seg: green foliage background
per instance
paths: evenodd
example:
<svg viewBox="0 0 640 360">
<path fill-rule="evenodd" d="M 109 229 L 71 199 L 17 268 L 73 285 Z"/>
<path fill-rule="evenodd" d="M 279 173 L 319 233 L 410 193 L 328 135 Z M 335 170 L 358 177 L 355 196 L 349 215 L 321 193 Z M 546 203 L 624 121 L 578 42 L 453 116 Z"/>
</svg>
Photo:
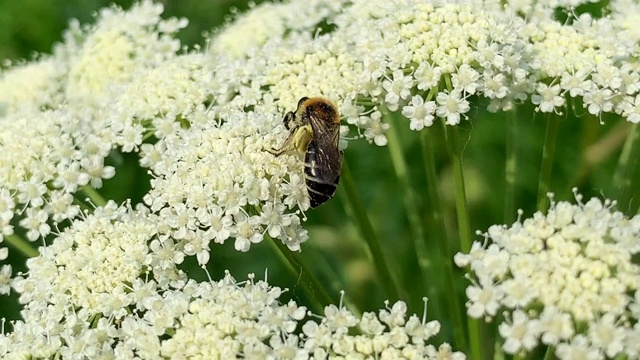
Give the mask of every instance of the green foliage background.
<svg viewBox="0 0 640 360">
<path fill-rule="evenodd" d="M 422 314 L 422 296 L 436 294 L 429 302 L 429 318 L 439 320 L 443 326 L 442 339 L 452 341 L 452 330 L 445 311 L 448 304 L 443 298 L 444 280 L 441 270 L 444 263 L 453 261 L 440 255 L 432 229 L 427 187 L 437 185 L 445 208 L 445 217 L 453 255 L 457 250 L 457 230 L 452 170 L 443 130 L 438 121 L 430 131 L 436 154 L 436 168 L 439 175 L 438 184 L 427 184 L 419 133 L 410 131 L 408 121 L 395 124 L 409 169 L 411 189 L 402 188 L 397 179 L 387 148 L 368 144 L 363 140 L 351 141 L 344 155 L 376 231 L 383 243 L 385 256 L 389 260 L 392 274 L 402 286 L 401 298 L 408 301 L 410 312 Z M 329 203 L 307 213 L 310 240 L 303 245 L 302 258 L 328 289 L 337 304 L 342 290 L 346 290 L 345 301 L 361 311 L 380 309 L 387 297 L 379 283 L 364 243 L 351 216 L 343 189 L 339 189 L 337 197 Z M 585 198 L 596 196 L 615 198 L 611 177 L 630 125 L 618 119 L 595 118 L 582 109 L 581 104 L 571 104 L 580 116 L 562 115 L 556 150 L 552 188 L 557 200 L 572 200 L 571 188 L 577 186 Z M 492 114 L 482 111 L 486 106 L 476 99 L 470 99 L 475 106 L 462 126 L 463 163 L 472 229 L 485 231 L 490 225 L 514 221 L 516 213 L 505 213 L 505 142 L 507 131 L 505 114 Z M 0 59 L 29 59 L 36 53 L 48 53 L 55 42 L 60 40 L 69 19 L 76 18 L 82 23 L 92 22 L 92 14 L 113 2 L 109 0 L 38 0 L 12 1 L 0 1 Z M 272 285 L 290 288 L 283 301 L 290 297 L 305 304 L 307 294 L 297 285 L 299 279 L 283 265 L 269 241 L 265 241 L 244 254 L 236 252 L 231 241 L 222 246 L 213 244 L 209 271 L 214 279 L 219 279 L 227 269 L 240 281 L 253 272 L 261 279 L 268 267 L 268 280 Z M 537 190 L 546 120 L 530 106 L 523 105 L 517 111 L 517 159 L 515 206 L 523 209 L 525 218 L 535 212 Z M 165 6 L 164 17 L 187 17 L 190 25 L 178 35 L 185 45 L 204 44 L 203 33 L 220 26 L 232 13 L 232 7 L 244 12 L 249 6 L 246 1 L 220 0 L 176 0 L 162 2 Z M 148 174 L 137 165 L 137 154 L 116 154 L 108 159 L 116 168 L 117 176 L 106 182 L 100 193 L 106 198 L 120 202 L 129 199 L 139 202 L 149 186 Z M 419 272 L 406 211 L 417 211 L 432 241 L 431 273 L 428 279 L 416 278 Z M 0 297 L 0 318 L 19 319 L 17 298 Z M 194 260 L 183 265 L 199 281 L 207 278 Z M 640 202 L 637 197 L 617 206 L 628 213 L 636 213 Z M 407 210 L 402 200 L 405 190 L 416 199 L 418 208 Z M 467 282 L 459 269 L 455 285 L 462 299 Z M 14 254 L 10 257 L 15 270 L 26 270 L 24 259 Z M 640 175 L 637 168 L 632 189 L 638 189 Z M 114 1 L 127 9 L 133 1 Z"/>
</svg>

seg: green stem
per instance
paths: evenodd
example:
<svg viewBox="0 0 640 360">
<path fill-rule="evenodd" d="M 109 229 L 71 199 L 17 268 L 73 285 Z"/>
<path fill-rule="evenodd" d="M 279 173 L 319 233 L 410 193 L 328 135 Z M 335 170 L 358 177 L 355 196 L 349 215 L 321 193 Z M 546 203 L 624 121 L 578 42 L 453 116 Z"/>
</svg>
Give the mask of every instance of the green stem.
<svg viewBox="0 0 640 360">
<path fill-rule="evenodd" d="M 621 153 L 618 162 L 613 178 L 613 182 L 616 192 L 616 199 L 622 211 L 629 210 L 628 206 L 635 191 L 631 191 L 632 177 L 638 163 L 638 158 L 640 155 L 640 127 L 638 124 L 634 124 L 628 135 Z"/>
<path fill-rule="evenodd" d="M 143 141 L 144 142 L 150 138 L 154 136 L 155 132 L 156 131 L 150 130 L 148 130 L 143 136 L 142 142 Z"/>
<path fill-rule="evenodd" d="M 103 206 L 107 204 L 107 202 L 95 189 L 88 185 L 82 186 L 82 190 L 87 196 L 95 206 L 100 207 L 98 206 Z"/>
<path fill-rule="evenodd" d="M 388 146 L 395 173 L 398 179 L 406 212 L 408 219 L 413 242 L 417 257 L 422 279 L 428 279 L 429 270 L 432 266 L 429 257 L 428 247 L 427 249 L 424 227 L 420 219 L 417 203 L 412 192 L 411 184 L 409 178 L 408 168 L 402 153 L 401 141 L 395 126 L 400 126 L 400 121 L 393 121 L 398 119 L 393 118 L 399 115 L 394 113 L 389 113 L 388 116 L 392 118 L 391 125 L 386 134 L 388 139 Z M 427 291 L 428 298 L 436 299 L 436 291 L 424 281 Z"/>
<path fill-rule="evenodd" d="M 454 337 L 457 347 L 464 349 L 468 348 L 467 340 L 465 336 L 465 327 L 462 315 L 463 310 L 460 304 L 455 285 L 458 283 L 455 278 L 451 251 L 446 230 L 443 207 L 439 196 L 438 179 L 435 163 L 434 140 L 432 127 L 421 130 L 421 142 L 422 154 L 426 175 L 428 196 L 431 201 L 431 209 L 430 214 L 435 225 L 432 230 L 436 239 L 437 239 L 444 269 L 445 279 L 445 288 L 447 301 L 453 326 Z"/>
<path fill-rule="evenodd" d="M 39 254 L 38 250 L 32 246 L 32 243 L 27 241 L 18 235 L 13 234 L 11 235 L 5 235 L 3 240 L 12 246 L 17 250 L 29 258 L 38 256 Z"/>
<path fill-rule="evenodd" d="M 505 224 L 512 224 L 515 219 L 515 196 L 516 178 L 517 158 L 516 139 L 518 135 L 516 126 L 517 122 L 517 108 L 515 105 L 512 110 L 507 113 L 507 123 L 506 146 L 505 178 L 504 219 Z"/>
<path fill-rule="evenodd" d="M 549 346 L 546 351 L 544 358 L 544 360 L 555 360 L 556 358 L 555 353 L 555 349 L 553 346 Z"/>
<path fill-rule="evenodd" d="M 625 141 L 628 137 L 633 125 L 627 122 L 620 121 L 602 137 L 598 139 L 597 134 L 601 125 L 594 119 L 589 118 L 588 121 L 583 121 L 584 125 L 583 144 L 588 144 L 583 147 L 580 161 L 580 165 L 573 178 L 567 182 L 567 188 L 563 191 L 564 197 L 572 197 L 572 189 L 576 187 L 580 188 L 588 178 L 593 170 L 602 168 L 599 165 L 611 158 L 612 154 L 620 150 L 624 145 Z M 617 199 L 617 195 L 613 192 L 610 197 Z M 598 129 L 592 129 L 593 125 L 599 127 Z"/>
<path fill-rule="evenodd" d="M 452 163 L 455 188 L 455 200 L 461 251 L 465 253 L 469 252 L 471 248 L 471 240 L 472 238 L 470 221 L 466 199 L 466 194 L 463 170 L 462 167 L 462 156 L 460 144 L 458 127 L 454 126 L 446 126 L 447 137 L 447 141 L 449 149 L 449 153 L 452 159 Z"/>
<path fill-rule="evenodd" d="M 560 119 L 552 113 L 548 113 L 546 117 L 547 126 L 546 130 L 545 141 L 543 148 L 543 152 L 540 176 L 538 189 L 537 208 L 540 211 L 546 211 L 549 206 L 549 199 L 547 195 L 551 188 L 551 178 L 558 132 Z"/>
<path fill-rule="evenodd" d="M 323 274 L 323 278 L 325 278 L 324 287 L 327 293 L 337 294 L 347 287 L 342 278 L 339 272 L 339 268 L 329 262 L 326 255 L 319 249 L 310 247 L 305 250 L 305 256 L 308 258 L 312 258 L 314 262 L 314 268 L 316 268 L 319 273 Z"/>
<path fill-rule="evenodd" d="M 471 230 L 469 214 L 467 204 L 463 170 L 462 167 L 462 151 L 459 138 L 459 130 L 457 126 L 445 126 L 446 130 L 449 153 L 452 160 L 453 171 L 455 187 L 455 198 L 459 237 L 461 251 L 465 253 L 469 253 L 471 246 Z M 479 321 L 476 319 L 469 318 L 467 324 L 468 338 L 470 343 L 469 352 L 470 359 L 476 360 L 481 359 L 481 338 Z"/>
<path fill-rule="evenodd" d="M 502 348 L 504 341 L 502 337 L 498 336 L 495 339 L 493 349 L 493 360 L 504 360 L 507 358 Z M 495 328 L 495 326 L 492 326 L 493 330 L 494 328 L 493 333 L 496 333 Z M 512 357 L 508 357 L 508 359 L 512 359 Z"/>
<path fill-rule="evenodd" d="M 310 254 L 308 251 L 313 249 L 306 249 L 306 254 L 313 258 L 314 262 L 316 268 L 330 280 L 330 284 L 324 288 L 332 293 L 341 293 L 345 287 L 344 283 L 340 281 L 341 277 L 336 267 L 329 263 L 325 254 L 318 252 Z M 348 297 L 342 297 L 342 303 L 356 318 L 360 318 L 362 315 L 362 311 L 353 304 Z"/>
<path fill-rule="evenodd" d="M 301 258 L 300 253 L 292 251 L 278 239 L 271 239 L 270 243 L 276 248 L 281 259 L 285 265 L 298 279 L 300 284 L 308 294 L 318 314 L 324 313 L 324 308 L 331 304 L 335 304 L 323 286 L 306 265 L 305 260 Z"/>
<path fill-rule="evenodd" d="M 372 256 L 376 271 L 382 282 L 390 301 L 394 302 L 399 299 L 399 294 L 397 285 L 390 273 L 387 263 L 384 258 L 382 248 L 368 216 L 364 205 L 359 195 L 347 162 L 343 163 L 341 172 L 342 186 L 346 194 L 352 215 L 368 247 L 370 255 Z"/>
</svg>

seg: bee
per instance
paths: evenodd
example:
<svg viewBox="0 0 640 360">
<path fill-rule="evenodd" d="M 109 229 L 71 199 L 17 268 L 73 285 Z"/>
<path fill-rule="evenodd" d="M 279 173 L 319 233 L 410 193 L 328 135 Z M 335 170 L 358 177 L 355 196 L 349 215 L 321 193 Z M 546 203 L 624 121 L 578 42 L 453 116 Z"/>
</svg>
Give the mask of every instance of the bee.
<svg viewBox="0 0 640 360">
<path fill-rule="evenodd" d="M 276 156 L 294 150 L 305 154 L 304 169 L 304 175 L 311 208 L 314 208 L 324 203 L 333 197 L 340 178 L 340 172 L 343 159 L 343 152 L 338 148 L 340 128 L 339 112 L 335 104 L 326 98 L 318 97 L 304 97 L 299 100 L 295 112 L 288 112 L 283 119 L 284 125 L 291 132 L 281 148 L 268 151 Z"/>
</svg>

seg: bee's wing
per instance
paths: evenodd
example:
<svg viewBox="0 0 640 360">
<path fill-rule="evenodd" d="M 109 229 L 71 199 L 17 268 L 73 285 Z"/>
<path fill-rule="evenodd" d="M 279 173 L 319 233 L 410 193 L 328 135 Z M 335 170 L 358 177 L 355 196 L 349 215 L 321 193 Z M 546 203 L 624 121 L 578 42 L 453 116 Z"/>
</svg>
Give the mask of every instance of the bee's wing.
<svg viewBox="0 0 640 360">
<path fill-rule="evenodd" d="M 324 120 L 315 116 L 310 116 L 309 120 L 313 131 L 316 148 L 316 174 L 317 178 L 328 183 L 333 183 L 339 177 L 343 156 L 338 147 L 339 141 L 340 125 L 336 123 Z"/>
</svg>

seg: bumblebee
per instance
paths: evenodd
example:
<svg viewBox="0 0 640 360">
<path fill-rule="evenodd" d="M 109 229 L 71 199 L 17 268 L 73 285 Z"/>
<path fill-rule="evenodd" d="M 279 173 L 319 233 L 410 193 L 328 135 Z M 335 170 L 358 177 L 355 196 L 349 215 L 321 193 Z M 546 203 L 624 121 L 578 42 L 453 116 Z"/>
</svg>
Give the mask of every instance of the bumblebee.
<svg viewBox="0 0 640 360">
<path fill-rule="evenodd" d="M 305 154 L 304 175 L 311 208 L 314 208 L 324 203 L 333 197 L 340 178 L 340 172 L 344 154 L 338 148 L 340 128 L 339 112 L 335 104 L 326 98 L 318 97 L 304 97 L 299 100 L 295 112 L 288 112 L 283 119 L 284 125 L 291 132 L 281 148 L 268 151 L 276 156 L 294 150 Z"/>
</svg>

